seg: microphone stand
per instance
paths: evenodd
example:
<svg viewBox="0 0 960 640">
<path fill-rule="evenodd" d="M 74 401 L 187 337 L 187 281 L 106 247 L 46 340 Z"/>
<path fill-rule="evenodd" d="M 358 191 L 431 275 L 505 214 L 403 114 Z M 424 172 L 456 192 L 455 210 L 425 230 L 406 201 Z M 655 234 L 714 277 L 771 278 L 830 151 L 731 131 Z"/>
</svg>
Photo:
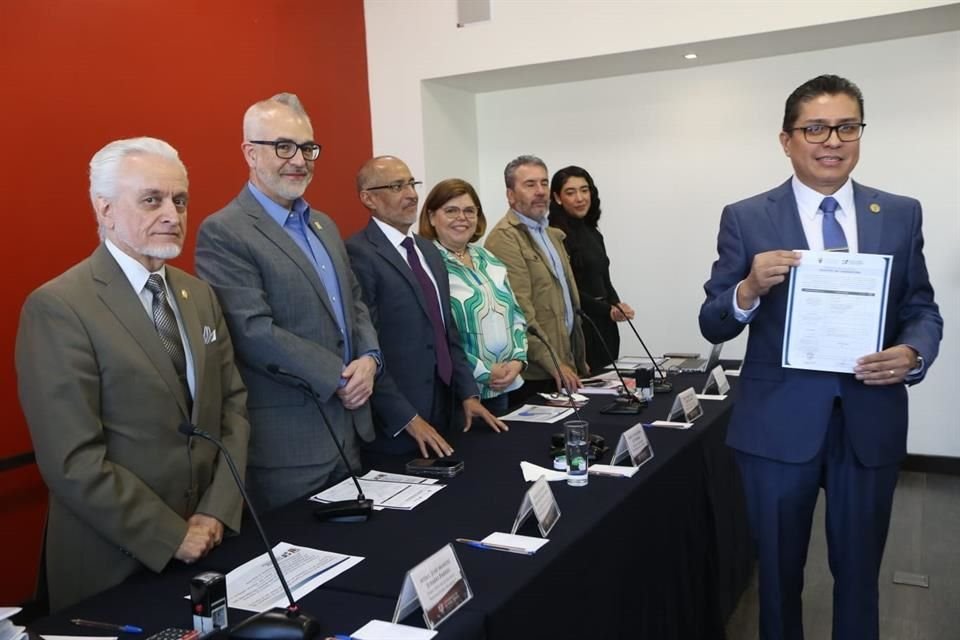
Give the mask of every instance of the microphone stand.
<svg viewBox="0 0 960 640">
<path fill-rule="evenodd" d="M 533 325 L 527 325 L 527 332 L 538 339 L 547 348 L 560 379 L 560 385 L 561 389 L 569 400 L 570 405 L 573 409 L 578 420 L 582 420 L 576 403 L 571 392 L 568 389 L 561 372 L 559 361 L 553 349 L 549 343 Z"/>
<path fill-rule="evenodd" d="M 638 340 L 647 356 L 651 361 L 653 367 L 659 375 L 659 383 L 655 377 L 654 381 L 654 393 L 668 393 L 673 391 L 673 384 L 667 380 L 665 374 L 659 366 L 644 342 L 636 328 L 619 303 L 611 303 L 602 298 L 594 297 L 595 300 L 605 303 L 612 307 L 616 307 L 623 315 L 627 323 Z"/>
<path fill-rule="evenodd" d="M 310 640 L 319 636 L 323 630 L 318 620 L 302 612 L 297 604 L 287 583 L 254 507 L 250 500 L 235 464 L 229 452 L 219 439 L 187 422 L 179 426 L 178 430 L 189 438 L 199 437 L 213 444 L 222 454 L 248 508 L 289 604 L 286 608 L 276 607 L 259 613 L 224 631 L 228 638 L 240 640 Z"/>
<path fill-rule="evenodd" d="M 339 501 L 322 504 L 314 510 L 314 516 L 322 521 L 345 522 L 362 522 L 368 520 L 373 510 L 373 500 L 366 499 L 356 475 L 324 413 L 320 399 L 317 395 L 308 381 L 301 377 L 285 370 L 275 364 L 269 364 L 266 368 L 268 372 L 280 379 L 285 379 L 289 381 L 282 384 L 299 389 L 315 403 L 323 423 L 326 427 L 353 482 L 357 488 L 358 494 L 356 499 Z"/>
<path fill-rule="evenodd" d="M 616 360 L 605 341 L 594 320 L 585 312 L 581 308 L 574 311 L 591 326 L 608 358 L 610 358 L 615 372 L 621 383 L 621 390 L 613 403 L 599 411 L 603 414 L 636 415 L 640 413 L 646 405 L 646 402 L 638 398 L 629 391 L 626 382 L 616 364 Z"/>
</svg>

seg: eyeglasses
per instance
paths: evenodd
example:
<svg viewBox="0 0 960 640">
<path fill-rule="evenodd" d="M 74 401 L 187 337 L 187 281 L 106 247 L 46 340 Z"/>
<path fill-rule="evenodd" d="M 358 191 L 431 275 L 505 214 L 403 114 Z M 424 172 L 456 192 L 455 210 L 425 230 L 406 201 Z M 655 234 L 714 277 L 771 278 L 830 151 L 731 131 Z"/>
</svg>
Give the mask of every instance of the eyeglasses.
<svg viewBox="0 0 960 640">
<path fill-rule="evenodd" d="M 271 141 L 263 140 L 250 140 L 248 143 L 262 145 L 273 146 L 277 157 L 284 159 L 290 159 L 294 157 L 299 149 L 302 154 L 305 161 L 314 161 L 319 157 L 321 150 L 321 145 L 314 142 L 307 142 L 298 144 L 290 140 L 285 140 L 284 139 Z"/>
<path fill-rule="evenodd" d="M 824 124 L 813 124 L 802 127 L 795 127 L 787 130 L 791 132 L 799 130 L 803 131 L 804 140 L 809 143 L 823 143 L 829 140 L 834 131 L 836 132 L 838 139 L 843 142 L 851 142 L 859 140 L 862 135 L 866 123 L 843 123 L 843 124 L 832 126 Z"/>
<path fill-rule="evenodd" d="M 399 193 L 408 187 L 409 187 L 415 190 L 423 184 L 422 181 L 418 181 L 412 179 L 406 182 L 397 182 L 385 185 L 364 188 L 363 191 L 370 191 L 388 189 L 394 193 Z"/>
<path fill-rule="evenodd" d="M 450 207 L 445 207 L 440 210 L 445 216 L 449 220 L 453 221 L 460 217 L 461 213 L 467 220 L 475 220 L 478 216 L 478 210 L 473 207 L 468 207 L 462 208 L 454 206 L 448 206 Z"/>
</svg>

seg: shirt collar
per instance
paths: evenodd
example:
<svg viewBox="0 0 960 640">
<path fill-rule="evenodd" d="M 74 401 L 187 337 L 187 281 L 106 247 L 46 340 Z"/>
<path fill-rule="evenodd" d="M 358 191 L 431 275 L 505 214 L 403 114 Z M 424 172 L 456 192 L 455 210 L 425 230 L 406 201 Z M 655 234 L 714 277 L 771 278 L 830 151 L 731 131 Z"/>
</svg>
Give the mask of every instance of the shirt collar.
<svg viewBox="0 0 960 640">
<path fill-rule="evenodd" d="M 282 227 L 285 225 L 290 215 L 291 211 L 298 214 L 305 220 L 310 207 L 302 197 L 295 199 L 290 209 L 285 208 L 271 199 L 254 185 L 252 182 L 248 182 L 248 188 L 251 194 L 264 209 L 268 215 Z"/>
<path fill-rule="evenodd" d="M 108 239 L 104 239 L 104 243 L 107 249 L 117 262 L 129 282 L 138 295 L 142 292 L 149 277 L 153 273 L 158 273 L 166 284 L 165 265 L 161 266 L 159 270 L 155 272 L 151 272 L 143 265 L 135 259 L 124 252 Z"/>
<path fill-rule="evenodd" d="M 513 209 L 512 208 L 513 213 L 517 216 L 520 221 L 532 229 L 546 229 L 549 225 L 549 213 L 546 214 L 539 220 L 526 216 Z"/>
<path fill-rule="evenodd" d="M 401 233 L 400 231 L 375 217 L 371 218 L 378 226 L 393 246 L 399 249 L 403 249 L 400 244 L 408 237 L 413 237 L 412 226 L 411 227 L 406 234 Z"/>
<path fill-rule="evenodd" d="M 801 182 L 797 177 L 793 176 L 791 184 L 800 215 L 810 221 L 814 220 L 818 213 L 821 204 L 825 196 Z M 837 200 L 839 207 L 837 215 L 841 219 L 849 215 L 855 215 L 855 209 L 852 180 L 848 177 L 847 181 L 832 196 Z"/>
</svg>

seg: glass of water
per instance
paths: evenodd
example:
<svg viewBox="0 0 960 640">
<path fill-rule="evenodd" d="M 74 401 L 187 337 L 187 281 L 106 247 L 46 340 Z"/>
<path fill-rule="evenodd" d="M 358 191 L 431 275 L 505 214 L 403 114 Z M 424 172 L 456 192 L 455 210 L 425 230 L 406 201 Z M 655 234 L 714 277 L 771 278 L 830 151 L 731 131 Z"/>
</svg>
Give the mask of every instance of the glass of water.
<svg viewBox="0 0 960 640">
<path fill-rule="evenodd" d="M 582 420 L 572 420 L 564 423 L 565 446 L 567 469 L 567 484 L 573 486 L 586 486 L 588 482 L 589 427 L 589 422 Z"/>
</svg>

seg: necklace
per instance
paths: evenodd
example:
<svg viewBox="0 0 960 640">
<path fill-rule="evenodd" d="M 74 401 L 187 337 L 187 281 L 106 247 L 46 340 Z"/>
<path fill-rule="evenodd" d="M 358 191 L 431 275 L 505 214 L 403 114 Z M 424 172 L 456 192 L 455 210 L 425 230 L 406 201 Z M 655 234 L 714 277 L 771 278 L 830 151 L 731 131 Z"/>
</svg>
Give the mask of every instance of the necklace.
<svg viewBox="0 0 960 640">
<path fill-rule="evenodd" d="M 450 248 L 445 245 L 444 246 L 447 250 L 455 255 L 455 256 L 459 261 L 464 262 L 468 255 L 468 248 L 466 247 L 459 251 Z"/>
</svg>

